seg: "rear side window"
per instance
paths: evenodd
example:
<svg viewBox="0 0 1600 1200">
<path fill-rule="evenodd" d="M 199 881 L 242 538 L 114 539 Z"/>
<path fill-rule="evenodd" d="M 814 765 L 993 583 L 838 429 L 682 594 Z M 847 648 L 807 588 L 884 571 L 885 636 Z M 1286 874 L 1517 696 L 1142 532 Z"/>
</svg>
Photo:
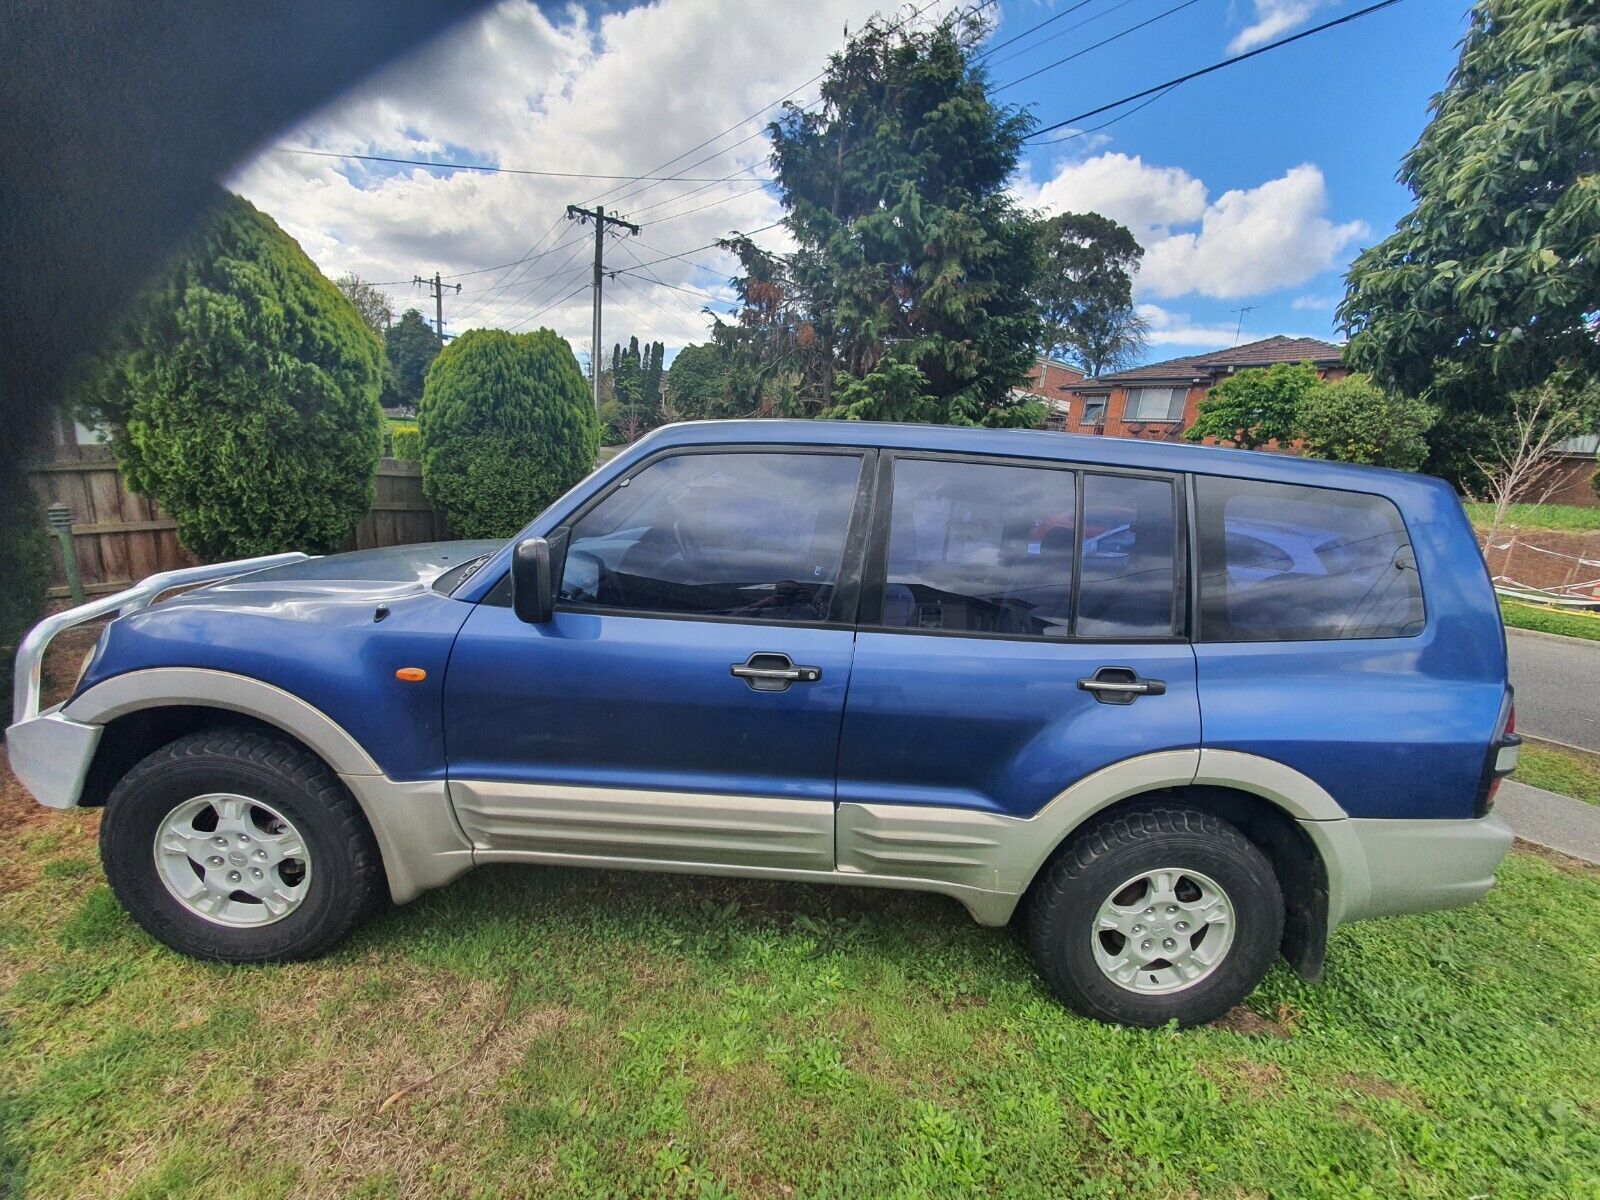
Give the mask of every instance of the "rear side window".
<svg viewBox="0 0 1600 1200">
<path fill-rule="evenodd" d="M 1173 485 L 1170 481 L 1138 477 L 1086 475 L 1083 487 L 1083 528 L 1080 595 L 1075 633 L 1086 638 L 1140 638 L 1170 636 L 1174 630 L 1175 593 L 1174 576 L 1176 527 Z"/>
<path fill-rule="evenodd" d="M 1075 545 L 1075 478 L 1070 471 L 950 461 L 902 460 L 895 464 L 888 557 L 881 624 L 889 627 L 1037 636 L 1065 636 L 1069 631 Z"/>
<path fill-rule="evenodd" d="M 1385 498 L 1328 489 L 1197 476 L 1195 489 L 1200 568 L 1201 641 L 1210 642 L 1347 639 L 1403 637 L 1421 632 L 1424 624 L 1423 600 L 1416 563 L 1402 519 L 1394 504 Z"/>
<path fill-rule="evenodd" d="M 1173 486 L 1168 480 L 1075 473 L 1060 469 L 939 460 L 905 459 L 895 464 L 883 599 L 878 624 L 886 627 L 1037 637 L 1147 638 L 1173 635 L 1175 534 Z"/>
</svg>

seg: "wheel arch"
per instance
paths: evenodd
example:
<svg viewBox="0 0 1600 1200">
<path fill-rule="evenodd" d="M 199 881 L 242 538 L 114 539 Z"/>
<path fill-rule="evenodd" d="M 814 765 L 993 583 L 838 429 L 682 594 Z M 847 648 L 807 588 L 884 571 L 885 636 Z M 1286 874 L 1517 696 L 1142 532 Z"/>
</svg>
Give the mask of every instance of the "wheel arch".
<svg viewBox="0 0 1600 1200">
<path fill-rule="evenodd" d="M 1109 767 L 1060 794 L 1032 820 L 1045 819 L 1052 827 L 1047 835 L 1036 839 L 1018 896 L 1019 902 L 1074 838 L 1104 816 L 1150 803 L 1181 804 L 1201 809 L 1229 822 L 1262 851 L 1272 864 L 1285 900 L 1285 922 L 1281 953 L 1296 971 L 1313 982 L 1321 976 L 1338 879 L 1332 878 L 1321 841 L 1307 832 L 1319 823 L 1343 819 L 1347 814 L 1323 787 L 1290 766 L 1258 755 L 1207 749 L 1196 752 L 1148 755 Z M 1179 758 L 1191 765 L 1186 773 Z"/>
<path fill-rule="evenodd" d="M 319 709 L 279 687 L 246 676 L 200 668 L 154 668 L 111 677 L 75 697 L 62 709 L 64 717 L 105 728 L 90 771 L 91 784 L 107 751 L 178 729 L 168 740 L 232 715 L 267 727 L 300 743 L 340 775 L 382 775 L 380 768 L 353 737 Z M 87 784 L 82 804 L 104 802 L 104 791 L 94 800 Z M 147 743 L 147 752 L 164 742 Z"/>
<path fill-rule="evenodd" d="M 119 778 L 145 755 L 183 735 L 213 726 L 246 724 L 295 743 L 329 767 L 350 790 L 377 842 L 392 900 L 399 904 L 458 875 L 472 865 L 471 847 L 455 822 L 444 781 L 395 782 L 387 778 L 361 745 L 335 721 L 299 697 L 262 681 L 221 671 L 190 668 L 157 668 L 113 677 L 74 697 L 62 711 L 70 719 L 103 726 L 79 804 L 101 806 Z"/>
</svg>

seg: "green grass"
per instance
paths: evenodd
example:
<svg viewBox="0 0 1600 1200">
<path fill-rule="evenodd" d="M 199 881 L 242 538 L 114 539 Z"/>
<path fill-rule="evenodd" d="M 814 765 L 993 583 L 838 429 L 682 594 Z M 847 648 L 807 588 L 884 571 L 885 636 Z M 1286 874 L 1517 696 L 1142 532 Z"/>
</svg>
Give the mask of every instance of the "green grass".
<svg viewBox="0 0 1600 1200">
<path fill-rule="evenodd" d="M 1600 757 L 1573 751 L 1528 739 L 1521 748 L 1514 779 L 1528 785 L 1600 805 Z"/>
<path fill-rule="evenodd" d="M 1525 629 L 1591 640 L 1600 640 L 1600 615 L 1589 614 L 1540 605 L 1529 604 L 1501 598 L 1500 607 L 1504 624 L 1509 628 Z"/>
<path fill-rule="evenodd" d="M 1311 987 L 1277 966 L 1232 1027 L 1134 1033 L 1072 1017 L 1043 991 L 1013 931 L 977 928 L 951 901 L 900 893 L 542 869 L 488 868 L 368 924 L 345 949 L 320 962 L 249 970 L 196 963 L 163 951 L 123 916 L 94 867 L 91 815 L 49 817 L 50 837 L 0 842 L 0 1195 L 52 1197 L 723 1197 L 1594 1197 L 1600 1177 L 1600 874 L 1516 853 L 1487 901 L 1465 910 L 1348 927 L 1334 935 L 1326 983 Z"/>
<path fill-rule="evenodd" d="M 1514 504 L 1509 507 L 1506 519 L 1506 526 L 1569 531 L 1600 531 L 1600 507 L 1552 504 Z M 1467 503 L 1465 507 L 1470 518 L 1475 525 L 1486 527 L 1493 522 L 1493 504 Z"/>
</svg>

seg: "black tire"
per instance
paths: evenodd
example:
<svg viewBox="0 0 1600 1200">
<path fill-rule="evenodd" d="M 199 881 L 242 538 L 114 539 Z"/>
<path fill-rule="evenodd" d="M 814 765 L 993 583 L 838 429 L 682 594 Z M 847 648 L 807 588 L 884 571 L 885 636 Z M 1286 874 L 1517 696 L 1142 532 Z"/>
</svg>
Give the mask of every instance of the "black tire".
<svg viewBox="0 0 1600 1200">
<path fill-rule="evenodd" d="M 320 955 L 341 942 L 384 895 L 384 876 L 376 843 L 357 803 L 327 765 L 294 743 L 249 729 L 222 728 L 187 735 L 150 754 L 129 771 L 108 796 L 100 832 L 101 857 L 109 884 L 120 903 L 145 930 L 168 947 L 195 958 L 243 964 L 306 959 Z M 217 924 L 191 911 L 169 891 L 158 870 L 154 850 L 157 828 L 174 808 L 193 797 L 224 792 L 255 798 L 277 810 L 299 831 L 313 866 L 300 905 L 273 923 L 244 927 Z"/>
<path fill-rule="evenodd" d="M 1218 1019 L 1255 989 L 1278 953 L 1284 920 L 1282 893 L 1268 858 L 1232 825 L 1206 811 L 1174 805 L 1134 808 L 1100 819 L 1074 835 L 1036 880 L 1027 899 L 1027 934 L 1033 958 L 1050 989 L 1078 1014 L 1110 1023 L 1156 1028 L 1174 1020 L 1183 1028 Z M 1192 870 L 1208 876 L 1226 893 L 1234 912 L 1231 943 L 1210 974 L 1189 985 L 1161 994 L 1144 994 L 1119 985 L 1098 966 L 1092 941 L 1098 909 L 1121 884 L 1141 873 L 1168 867 Z"/>
</svg>

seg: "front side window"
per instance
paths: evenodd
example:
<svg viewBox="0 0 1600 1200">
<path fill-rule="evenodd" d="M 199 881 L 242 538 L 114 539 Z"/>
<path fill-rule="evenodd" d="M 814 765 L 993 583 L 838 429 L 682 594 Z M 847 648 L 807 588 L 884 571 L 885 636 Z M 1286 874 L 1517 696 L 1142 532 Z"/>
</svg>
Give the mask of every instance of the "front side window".
<svg viewBox="0 0 1600 1200">
<path fill-rule="evenodd" d="M 652 463 L 609 494 L 572 526 L 559 598 L 564 604 L 668 614 L 741 618 L 756 621 L 815 622 L 827 619 L 838 579 L 861 466 L 859 454 L 737 453 L 678 454 Z"/>
<path fill-rule="evenodd" d="M 1400 513 L 1383 497 L 1319 488 L 1204 477 L 1196 481 L 1196 514 L 1200 561 L 1201 639 L 1207 642 L 1350 639 L 1409 636 L 1422 630 L 1424 622 L 1423 599 L 1415 560 Z"/>
<path fill-rule="evenodd" d="M 1102 426 L 1105 422 L 1106 402 L 1104 398 L 1085 400 L 1082 423 L 1091 426 Z"/>
</svg>

